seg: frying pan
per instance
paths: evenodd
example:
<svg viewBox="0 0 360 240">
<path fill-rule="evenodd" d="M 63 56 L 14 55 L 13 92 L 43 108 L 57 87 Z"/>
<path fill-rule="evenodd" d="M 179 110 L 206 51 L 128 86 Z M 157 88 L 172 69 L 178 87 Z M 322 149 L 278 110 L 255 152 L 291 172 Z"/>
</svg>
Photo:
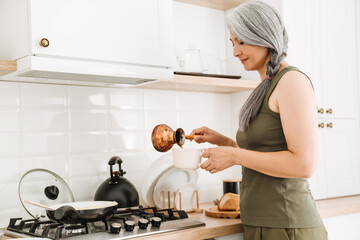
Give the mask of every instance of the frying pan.
<svg viewBox="0 0 360 240">
<path fill-rule="evenodd" d="M 41 207 L 46 209 L 47 216 L 52 220 L 60 223 L 67 224 L 74 224 L 90 222 L 101 221 L 105 221 L 112 217 L 115 212 L 116 212 L 118 204 L 114 201 L 99 201 L 79 202 L 75 202 L 60 204 L 52 206 L 47 206 L 36 203 L 30 201 L 24 200 L 24 202 Z"/>
</svg>

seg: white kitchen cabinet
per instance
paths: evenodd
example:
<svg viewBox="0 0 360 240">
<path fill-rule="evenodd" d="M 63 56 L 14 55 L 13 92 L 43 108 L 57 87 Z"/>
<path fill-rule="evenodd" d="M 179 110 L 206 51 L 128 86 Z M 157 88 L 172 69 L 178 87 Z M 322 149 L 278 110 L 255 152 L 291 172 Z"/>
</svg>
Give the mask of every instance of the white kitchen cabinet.
<svg viewBox="0 0 360 240">
<path fill-rule="evenodd" d="M 326 162 L 325 167 L 326 171 L 326 175 L 327 197 L 334 197 L 359 194 L 359 173 L 358 158 L 359 160 L 358 151 L 358 121 L 355 119 L 337 119 L 325 119 L 325 129 L 322 130 L 323 137 L 324 151 L 323 156 Z M 332 124 L 332 128 L 330 128 L 330 124 Z"/>
<path fill-rule="evenodd" d="M 323 130 L 323 157 L 325 160 L 327 197 L 333 197 L 357 194 L 360 193 L 359 182 L 359 152 L 358 148 L 359 140 L 358 98 L 357 83 L 356 55 L 355 0 L 350 0 L 344 1 L 340 5 L 338 1 L 332 0 L 319 0 L 319 10 L 319 34 L 318 44 L 320 51 L 320 64 L 319 68 L 321 77 L 321 81 L 319 90 L 322 103 L 319 107 L 324 109 L 323 118 L 325 126 Z M 341 39 L 341 43 L 339 46 L 339 39 Z"/>
<path fill-rule="evenodd" d="M 319 164 L 316 172 L 310 180 L 310 184 L 314 197 L 318 199 L 356 194 L 360 192 L 358 172 L 359 172 L 359 152 L 358 148 L 359 140 L 358 97 L 356 59 L 355 0 L 348 0 L 340 3 L 334 0 L 306 0 L 304 1 L 282 1 L 283 16 L 289 37 L 288 63 L 298 67 L 306 73 L 312 81 L 317 98 L 319 131 Z"/>
<path fill-rule="evenodd" d="M 120 0 L 79 0 L 75 1 L 67 0 L 28 0 L 0 0 L 1 15 L 19 13 L 15 16 L 6 17 L 15 21 L 7 21 L 8 29 L 13 28 L 8 34 L 8 39 L 3 41 L 9 41 L 13 43 L 5 45 L 15 49 L 7 49 L 1 52 L 2 59 L 18 59 L 27 55 L 52 56 L 66 58 L 81 59 L 158 66 L 172 66 L 173 62 L 172 29 L 172 0 Z M 49 47 L 40 46 L 41 39 L 48 39 Z M 23 34 L 28 32 L 28 36 Z"/>
<path fill-rule="evenodd" d="M 338 0 L 320 0 L 320 47 L 321 59 L 320 63 L 322 87 L 323 107 L 326 111 L 332 108 L 332 117 L 339 118 L 349 118 L 354 119 L 357 115 L 357 111 L 356 64 L 356 55 L 355 0 L 345 0 L 340 5 Z"/>
</svg>

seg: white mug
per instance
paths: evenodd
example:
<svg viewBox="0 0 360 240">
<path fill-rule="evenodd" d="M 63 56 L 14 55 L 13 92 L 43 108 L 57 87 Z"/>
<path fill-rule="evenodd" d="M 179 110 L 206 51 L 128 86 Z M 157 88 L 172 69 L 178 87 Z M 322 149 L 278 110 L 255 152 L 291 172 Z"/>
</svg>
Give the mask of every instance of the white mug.
<svg viewBox="0 0 360 240">
<path fill-rule="evenodd" d="M 190 148 L 172 148 L 173 154 L 173 162 L 175 167 L 179 169 L 189 170 L 192 169 L 198 169 L 201 162 L 202 156 L 202 149 Z"/>
</svg>

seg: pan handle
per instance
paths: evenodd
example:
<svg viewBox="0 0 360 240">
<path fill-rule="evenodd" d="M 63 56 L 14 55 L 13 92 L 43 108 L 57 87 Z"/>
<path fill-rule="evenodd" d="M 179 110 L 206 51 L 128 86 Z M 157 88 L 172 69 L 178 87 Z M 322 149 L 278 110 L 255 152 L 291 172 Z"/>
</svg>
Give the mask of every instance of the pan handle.
<svg viewBox="0 0 360 240">
<path fill-rule="evenodd" d="M 110 166 L 110 174 L 111 180 L 110 184 L 117 184 L 117 183 L 114 178 L 113 166 L 116 164 L 120 165 L 119 166 L 119 173 L 117 173 L 121 176 L 122 176 L 127 173 L 126 172 L 122 170 L 121 165 L 123 162 L 121 158 L 117 156 L 112 156 L 114 157 L 111 157 L 108 163 Z"/>
<path fill-rule="evenodd" d="M 55 210 L 54 215 L 55 219 L 60 221 L 63 220 L 75 220 L 80 218 L 79 212 L 77 210 L 70 206 L 65 205 L 60 207 Z"/>
</svg>

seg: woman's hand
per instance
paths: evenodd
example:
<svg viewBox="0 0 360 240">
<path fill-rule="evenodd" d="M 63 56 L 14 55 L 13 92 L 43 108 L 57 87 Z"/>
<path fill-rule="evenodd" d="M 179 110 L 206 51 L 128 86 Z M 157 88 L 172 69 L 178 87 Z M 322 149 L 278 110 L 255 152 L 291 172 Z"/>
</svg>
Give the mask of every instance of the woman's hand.
<svg viewBox="0 0 360 240">
<path fill-rule="evenodd" d="M 200 165 L 201 168 L 206 170 L 213 174 L 214 173 L 221 171 L 234 165 L 236 162 L 235 157 L 236 159 L 236 148 L 233 147 L 224 146 L 220 147 L 204 149 L 204 152 L 202 153 L 202 157 L 207 158 L 209 159 Z"/>
<path fill-rule="evenodd" d="M 189 134 L 191 135 L 195 135 L 194 140 L 198 143 L 204 143 L 206 142 L 220 146 L 230 146 L 237 147 L 237 146 L 236 142 L 229 138 L 205 126 L 202 127 L 194 130 Z"/>
</svg>

